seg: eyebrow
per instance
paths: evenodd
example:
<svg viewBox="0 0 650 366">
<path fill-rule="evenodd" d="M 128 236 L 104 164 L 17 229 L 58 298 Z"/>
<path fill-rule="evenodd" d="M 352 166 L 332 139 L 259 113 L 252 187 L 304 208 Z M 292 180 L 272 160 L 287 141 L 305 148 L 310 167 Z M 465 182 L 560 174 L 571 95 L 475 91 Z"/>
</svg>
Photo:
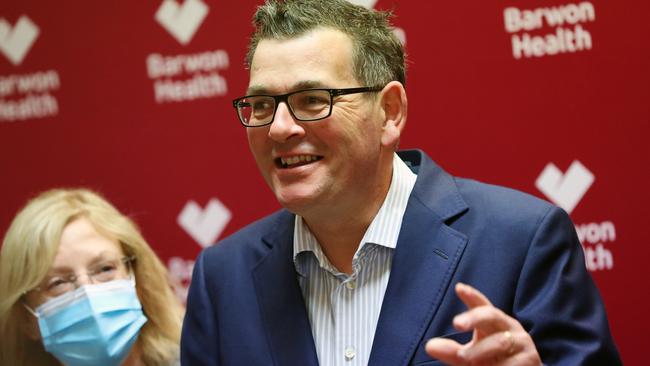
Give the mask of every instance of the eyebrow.
<svg viewBox="0 0 650 366">
<path fill-rule="evenodd" d="M 107 250 L 103 250 L 91 259 L 87 265 L 92 266 L 107 260 L 120 259 L 125 255 L 122 253 L 118 253 Z M 74 271 L 70 266 L 66 265 L 56 268 L 51 268 L 46 275 L 46 278 L 58 277 L 63 275 L 67 275 Z M 118 254 L 117 258 L 115 258 L 114 254 Z"/>
<path fill-rule="evenodd" d="M 326 88 L 327 86 L 322 81 L 314 80 L 305 80 L 292 85 L 289 89 L 288 93 L 289 92 L 306 89 L 321 88 Z M 259 84 L 257 85 L 253 85 L 248 88 L 246 92 L 247 95 L 255 95 L 260 94 L 264 95 L 269 94 L 273 94 L 270 89 L 263 85 Z"/>
</svg>

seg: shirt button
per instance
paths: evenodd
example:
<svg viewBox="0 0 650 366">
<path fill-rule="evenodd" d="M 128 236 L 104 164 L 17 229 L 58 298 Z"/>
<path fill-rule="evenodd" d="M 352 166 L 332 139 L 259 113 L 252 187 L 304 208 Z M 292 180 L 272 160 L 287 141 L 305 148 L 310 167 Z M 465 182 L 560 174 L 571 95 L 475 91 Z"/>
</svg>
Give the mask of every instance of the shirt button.
<svg viewBox="0 0 650 366">
<path fill-rule="evenodd" d="M 345 349 L 345 353 L 344 353 L 346 361 L 348 361 L 353 360 L 356 355 L 355 349 L 353 347 L 349 347 Z"/>
<path fill-rule="evenodd" d="M 346 282 L 346 285 L 347 289 L 352 290 L 354 290 L 356 287 L 356 281 L 350 281 Z"/>
</svg>

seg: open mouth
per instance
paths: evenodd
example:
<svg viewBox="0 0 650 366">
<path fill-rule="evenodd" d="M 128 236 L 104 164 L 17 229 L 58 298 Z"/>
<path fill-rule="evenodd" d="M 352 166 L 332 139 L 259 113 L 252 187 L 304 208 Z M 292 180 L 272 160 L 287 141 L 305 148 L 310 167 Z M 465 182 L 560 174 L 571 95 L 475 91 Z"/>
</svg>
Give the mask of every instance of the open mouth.
<svg viewBox="0 0 650 366">
<path fill-rule="evenodd" d="M 299 166 L 306 165 L 311 163 L 322 159 L 322 156 L 308 155 L 296 155 L 298 156 L 284 157 L 276 158 L 275 161 L 277 166 L 281 168 L 291 168 Z"/>
</svg>

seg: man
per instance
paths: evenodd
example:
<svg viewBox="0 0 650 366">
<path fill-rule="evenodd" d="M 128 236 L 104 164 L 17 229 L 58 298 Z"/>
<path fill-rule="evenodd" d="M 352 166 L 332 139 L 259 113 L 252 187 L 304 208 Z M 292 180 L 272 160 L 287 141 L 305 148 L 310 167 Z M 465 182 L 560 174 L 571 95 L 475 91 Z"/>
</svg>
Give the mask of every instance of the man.
<svg viewBox="0 0 650 366">
<path fill-rule="evenodd" d="M 395 152 L 408 115 L 403 48 L 390 31 L 386 14 L 370 11 L 341 0 L 273 0 L 258 9 L 248 57 L 250 80 L 247 95 L 233 101 L 259 169 L 284 209 L 250 225 L 198 256 L 189 293 L 182 339 L 182 363 L 189 365 L 436 365 L 432 358 L 454 365 L 479 364 L 518 365 L 620 363 L 599 295 L 587 272 L 571 220 L 561 209 L 522 193 L 449 176 L 421 151 Z"/>
</svg>

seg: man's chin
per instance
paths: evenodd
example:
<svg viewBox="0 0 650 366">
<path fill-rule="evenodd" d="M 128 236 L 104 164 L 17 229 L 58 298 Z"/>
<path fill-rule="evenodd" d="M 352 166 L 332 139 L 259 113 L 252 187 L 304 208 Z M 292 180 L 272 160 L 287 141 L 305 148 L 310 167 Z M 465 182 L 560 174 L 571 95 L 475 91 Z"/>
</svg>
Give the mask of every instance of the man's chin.
<svg viewBox="0 0 650 366">
<path fill-rule="evenodd" d="M 295 214 L 303 216 L 314 205 L 315 199 L 314 195 L 308 194 L 298 194 L 294 192 L 276 192 L 276 197 L 279 203 L 285 208 L 289 211 Z"/>
</svg>

